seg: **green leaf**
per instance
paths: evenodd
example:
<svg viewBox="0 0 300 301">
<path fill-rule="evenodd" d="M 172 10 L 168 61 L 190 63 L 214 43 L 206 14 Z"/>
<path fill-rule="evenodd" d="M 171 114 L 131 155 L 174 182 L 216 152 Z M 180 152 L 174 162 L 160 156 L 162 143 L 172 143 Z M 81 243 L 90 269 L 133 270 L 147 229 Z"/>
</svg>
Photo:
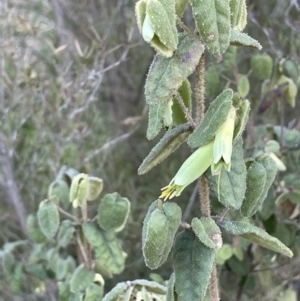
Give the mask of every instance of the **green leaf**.
<svg viewBox="0 0 300 301">
<path fill-rule="evenodd" d="M 224 244 L 221 249 L 216 250 L 216 263 L 220 265 L 224 265 L 224 264 L 227 260 L 233 256 L 233 250 L 232 246 L 228 244 Z"/>
<path fill-rule="evenodd" d="M 49 200 L 45 200 L 40 203 L 38 213 L 37 213 L 40 226 L 43 233 L 47 238 L 52 238 L 56 233 L 59 227 L 60 221 L 58 210 L 56 205 Z"/>
<path fill-rule="evenodd" d="M 217 249 L 221 248 L 222 244 L 222 242 L 221 231 L 212 218 L 202 216 L 199 220 L 198 218 L 193 218 L 192 221 L 191 226 L 195 234 L 200 241 L 202 243 L 207 247 L 213 249 Z"/>
<path fill-rule="evenodd" d="M 100 227 L 107 231 L 113 231 L 117 232 L 121 231 L 124 227 L 128 219 L 130 212 L 130 206 L 131 208 L 130 202 L 127 198 L 121 197 L 117 192 L 110 194 L 106 194 L 102 199 L 100 204 L 98 208 L 98 213 L 97 217 L 98 223 Z"/>
<path fill-rule="evenodd" d="M 145 287 L 149 293 L 150 292 L 151 292 L 155 294 L 164 295 L 166 294 L 167 288 L 164 286 L 154 281 L 151 281 L 143 279 L 138 279 L 131 282 L 135 287 L 135 288 L 140 289 L 143 287 Z"/>
<path fill-rule="evenodd" d="M 119 283 L 109 292 L 103 297 L 102 301 L 113 301 L 117 300 L 119 296 L 123 295 L 126 291 L 128 287 L 126 282 L 123 282 Z"/>
<path fill-rule="evenodd" d="M 34 214 L 30 214 L 27 218 L 27 229 L 29 236 L 34 242 L 38 243 L 42 243 L 46 241 L 47 239 L 47 238 L 43 233 L 40 228 L 40 227 L 37 216 Z"/>
<path fill-rule="evenodd" d="M 96 224 L 90 222 L 86 222 L 83 226 L 83 230 L 84 234 L 88 241 L 92 246 L 95 252 L 96 262 L 96 270 L 99 270 L 100 273 L 103 268 L 107 273 L 108 275 L 115 274 L 120 274 L 124 270 L 125 260 L 126 255 L 123 251 L 117 238 L 116 237 L 114 232 L 110 231 L 103 231 L 102 229 L 98 228 Z"/>
<path fill-rule="evenodd" d="M 190 2 L 192 6 L 193 14 L 198 29 L 200 34 L 200 38 L 210 53 L 216 56 L 220 56 L 221 54 L 225 52 L 229 45 L 230 31 L 231 24 L 230 23 L 230 9 L 229 0 L 204 0 L 200 1 L 196 0 L 191 0 Z"/>
<path fill-rule="evenodd" d="M 249 117 L 250 105 L 249 101 L 247 100 L 242 100 L 239 95 L 236 92 L 233 96 L 232 101 L 235 108 L 237 108 L 236 112 L 236 116 L 234 133 L 233 138 L 234 136 L 234 143 L 233 141 L 234 145 L 238 139 L 240 138 L 244 130 Z"/>
<path fill-rule="evenodd" d="M 70 280 L 70 288 L 71 292 L 76 293 L 77 293 L 86 289 L 93 281 L 95 273 L 94 271 L 90 270 L 82 264 L 81 265 L 77 267 L 72 276 Z"/>
<path fill-rule="evenodd" d="M 85 296 L 84 301 L 96 301 L 101 300 L 102 297 L 104 292 L 104 287 L 95 283 L 91 283 L 87 288 L 85 292 Z"/>
<path fill-rule="evenodd" d="M 237 88 L 239 95 L 243 98 L 244 98 L 248 95 L 250 88 L 250 86 L 248 78 L 246 75 L 243 75 L 239 77 L 238 82 Z"/>
<path fill-rule="evenodd" d="M 44 264 L 35 263 L 33 264 L 29 264 L 25 266 L 26 273 L 35 277 L 39 279 L 44 280 L 48 278 L 47 272 L 46 271 L 43 265 Z"/>
<path fill-rule="evenodd" d="M 69 220 L 64 220 L 61 224 L 57 237 L 57 242 L 60 247 L 66 247 L 69 243 L 73 237 L 73 235 L 75 231 L 75 229 L 71 221 Z"/>
<path fill-rule="evenodd" d="M 178 44 L 178 39 L 175 20 L 175 4 L 174 0 L 150 0 L 146 1 L 138 1 L 136 5 L 136 10 L 137 24 L 140 31 L 145 41 L 150 43 L 150 45 L 156 49 L 160 54 L 166 57 L 171 57 Z"/>
<path fill-rule="evenodd" d="M 253 161 L 255 162 L 250 163 L 247 169 L 247 187 L 245 197 L 241 209 L 241 215 L 248 217 L 253 215 L 258 209 L 258 204 L 261 204 L 261 198 L 265 188 L 266 182 L 267 173 L 262 163 L 257 161 Z"/>
<path fill-rule="evenodd" d="M 182 16 L 188 3 L 188 0 L 175 0 L 175 7 L 176 15 L 177 13 L 178 17 L 181 17 Z"/>
<path fill-rule="evenodd" d="M 212 139 L 217 131 L 227 118 L 230 109 L 232 105 L 233 90 L 229 89 L 226 89 L 213 101 L 206 112 L 203 120 L 193 133 L 189 136 L 188 141 L 188 145 L 192 148 L 200 147 L 205 145 L 208 141 Z"/>
<path fill-rule="evenodd" d="M 61 301 L 70 301 L 70 297 L 71 293 L 70 291 L 70 287 L 69 283 L 65 282 L 58 282 L 58 300 Z"/>
<path fill-rule="evenodd" d="M 148 119 L 147 138 L 148 139 L 150 140 L 156 137 L 164 125 L 163 120 L 165 112 L 168 106 L 168 102 L 164 102 L 153 105 L 149 105 Z"/>
<path fill-rule="evenodd" d="M 162 205 L 161 200 L 157 200 L 157 207 L 152 211 L 148 211 L 147 215 L 144 222 L 143 229 L 143 235 L 142 248 L 145 261 L 146 265 L 151 269 L 155 269 L 162 265 L 166 261 L 173 244 L 173 241 L 181 220 L 181 215 L 182 213 L 180 208 L 177 204 L 169 202 Z"/>
<path fill-rule="evenodd" d="M 176 292 L 175 289 L 175 273 L 173 272 L 168 282 L 167 287 L 166 301 L 178 301 L 178 297 Z"/>
<path fill-rule="evenodd" d="M 188 137 L 191 132 L 191 126 L 188 124 L 184 124 L 176 127 L 168 131 L 155 147 L 151 151 L 145 159 L 141 165 L 138 170 L 138 174 L 141 175 L 146 173 L 154 167 L 159 164 L 163 161 L 172 153 L 183 143 L 187 140 Z"/>
<path fill-rule="evenodd" d="M 184 34 L 179 34 L 179 44 L 177 49 L 171 58 L 166 58 L 160 55 L 156 55 L 150 67 L 146 82 L 145 89 L 146 102 L 150 105 L 155 105 L 159 103 L 171 101 L 174 91 L 176 91 L 180 88 L 182 84 L 195 69 L 204 50 L 204 48 L 197 36 L 192 36 Z"/>
<path fill-rule="evenodd" d="M 272 74 L 273 64 L 272 58 L 267 54 L 265 53 L 261 54 L 256 54 L 251 57 L 251 66 L 252 70 L 257 77 L 262 80 L 264 80 L 270 78 Z"/>
<path fill-rule="evenodd" d="M 224 221 L 218 222 L 219 226 L 225 230 L 233 235 L 237 235 L 242 237 L 248 240 L 261 246 L 274 251 L 282 254 L 289 257 L 293 257 L 293 252 L 276 238 L 272 237 L 266 232 L 262 229 L 255 226 L 251 224 L 243 222 L 223 220 Z"/>
<path fill-rule="evenodd" d="M 55 196 L 59 199 L 59 203 L 60 202 L 65 206 L 69 205 L 69 187 L 67 183 L 63 180 L 61 179 L 59 179 L 51 183 L 48 190 L 48 198 Z"/>
<path fill-rule="evenodd" d="M 153 28 L 155 33 L 159 39 L 159 40 L 164 46 L 172 51 L 170 57 L 172 53 L 177 47 L 178 42 L 178 38 L 175 21 L 175 5 L 174 0 L 149 0 L 148 2 L 146 14 L 148 14 Z M 159 51 L 159 49 L 155 47 L 155 41 L 153 47 Z"/>
<path fill-rule="evenodd" d="M 90 175 L 89 180 L 89 184 L 88 195 L 87 199 L 90 201 L 92 201 L 96 199 L 102 191 L 103 189 L 103 180 L 97 177 L 91 177 Z"/>
<path fill-rule="evenodd" d="M 247 176 L 246 167 L 243 158 L 243 142 L 241 138 L 239 138 L 236 143 L 233 147 L 231 162 L 231 168 L 230 172 L 229 172 L 222 168 L 221 174 L 214 177 L 209 169 L 206 173 L 206 175 L 208 178 L 210 186 L 216 193 L 220 202 L 225 206 L 236 210 L 240 209 L 245 195 L 246 189 L 246 174 Z"/>
<path fill-rule="evenodd" d="M 248 35 L 245 33 L 240 32 L 232 29 L 231 31 L 230 38 L 230 45 L 239 46 L 244 46 L 256 48 L 261 51 L 262 47 L 258 41 L 252 38 Z"/>
<path fill-rule="evenodd" d="M 231 20 L 231 26 L 236 29 L 240 31 L 242 31 L 246 25 L 247 9 L 245 0 L 230 0 Z"/>
<path fill-rule="evenodd" d="M 202 244 L 191 230 L 184 230 L 176 236 L 176 237 L 173 249 L 173 258 L 175 274 L 175 288 L 179 301 L 187 301 L 204 300 L 212 271 L 215 257 L 215 251 Z"/>
<path fill-rule="evenodd" d="M 89 189 L 89 179 L 87 174 L 81 173 L 80 173 L 73 178 L 70 190 L 70 201 L 75 209 L 79 206 L 81 206 L 87 201 Z"/>
</svg>

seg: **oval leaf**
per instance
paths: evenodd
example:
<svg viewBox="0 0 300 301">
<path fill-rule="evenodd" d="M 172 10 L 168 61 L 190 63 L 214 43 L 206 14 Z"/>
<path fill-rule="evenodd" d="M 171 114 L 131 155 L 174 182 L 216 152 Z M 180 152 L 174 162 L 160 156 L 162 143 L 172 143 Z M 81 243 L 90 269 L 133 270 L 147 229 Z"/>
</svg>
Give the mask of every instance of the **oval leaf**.
<svg viewBox="0 0 300 301">
<path fill-rule="evenodd" d="M 40 203 L 38 213 L 38 218 L 41 229 L 44 235 L 48 238 L 52 238 L 56 233 L 59 227 L 60 220 L 59 217 L 59 213 L 56 205 L 49 200 L 45 200 Z"/>
<path fill-rule="evenodd" d="M 76 268 L 70 280 L 70 288 L 71 292 L 76 293 L 80 291 L 84 290 L 92 283 L 94 278 L 95 272 L 90 270 L 82 264 Z"/>
<path fill-rule="evenodd" d="M 225 52 L 229 45 L 230 31 L 231 24 L 230 19 L 230 9 L 229 0 L 190 0 L 191 3 L 194 17 L 196 21 L 196 24 L 200 34 L 200 38 L 207 48 L 209 52 L 216 56 L 220 56 L 221 54 Z"/>
<path fill-rule="evenodd" d="M 149 210 L 145 219 L 143 227 L 143 244 L 142 248 L 145 262 L 148 267 L 152 269 L 156 269 L 165 262 L 167 258 L 172 247 L 175 234 L 179 226 L 181 219 L 181 209 L 177 204 L 168 202 L 162 205 L 161 200 L 157 200 L 157 207 L 153 211 Z"/>
<path fill-rule="evenodd" d="M 193 231 L 197 237 L 200 241 L 202 243 L 209 248 L 214 249 L 218 249 L 222 247 L 222 239 L 221 232 L 219 228 L 213 219 L 208 217 L 201 217 L 200 219 L 196 218 L 193 218 L 191 224 Z"/>
<path fill-rule="evenodd" d="M 106 194 L 102 199 L 100 204 L 98 208 L 98 213 L 97 217 L 98 223 L 100 227 L 107 231 L 113 231 L 117 232 L 121 231 L 124 227 L 126 223 L 130 213 L 130 206 L 131 208 L 130 202 L 127 198 L 121 197 L 117 192 L 110 194 Z"/>
<path fill-rule="evenodd" d="M 175 274 L 175 288 L 179 301 L 193 301 L 197 300 L 201 301 L 204 300 L 211 275 L 215 257 L 215 251 L 202 244 L 191 230 L 185 230 L 176 236 L 176 237 L 173 249 L 173 258 Z"/>
</svg>

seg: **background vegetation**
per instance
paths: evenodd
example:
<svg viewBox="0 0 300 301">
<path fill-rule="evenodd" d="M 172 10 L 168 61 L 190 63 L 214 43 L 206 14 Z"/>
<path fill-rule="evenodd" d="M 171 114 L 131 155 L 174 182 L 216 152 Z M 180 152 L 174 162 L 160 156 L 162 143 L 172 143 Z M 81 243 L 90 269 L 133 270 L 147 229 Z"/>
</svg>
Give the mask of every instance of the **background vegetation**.
<svg viewBox="0 0 300 301">
<path fill-rule="evenodd" d="M 106 280 L 106 291 L 121 281 L 145 278 L 161 281 L 169 279 L 171 269 L 167 263 L 153 274 L 144 265 L 141 250 L 141 227 L 148 205 L 157 198 L 162 185 L 168 183 L 189 152 L 187 148 L 181 148 L 171 160 L 144 176 L 137 176 L 138 167 L 156 141 L 145 141 L 146 117 L 146 107 L 143 97 L 145 77 L 154 52 L 146 46 L 137 31 L 134 10 L 135 0 L 109 0 L 72 1 L 66 0 L 33 1 L 3 0 L 0 4 L 1 24 L 0 49 L 0 246 L 4 250 L 5 243 L 28 239 L 26 221 L 29 214 L 37 211 L 40 202 L 47 197 L 48 187 L 64 165 L 103 179 L 105 193 L 117 191 L 121 195 L 130 199 L 132 212 L 126 227 L 121 233 L 122 246 L 127 254 L 125 270 L 122 274 Z M 245 244 L 238 250 L 234 249 L 238 242 L 224 238 L 228 247 L 220 254 L 219 271 L 221 276 L 222 300 L 296 300 L 300 290 L 299 271 L 300 234 L 299 229 L 300 182 L 299 173 L 299 92 L 296 98 L 296 107 L 292 107 L 275 93 L 263 94 L 261 88 L 263 81 L 250 71 L 252 50 L 231 49 L 231 57 L 209 58 L 206 67 L 214 66 L 206 74 L 207 101 L 211 100 L 227 85 L 237 90 L 241 73 L 248 76 L 251 91 L 248 97 L 252 104 L 251 120 L 245 133 L 248 143 L 245 152 L 263 148 L 267 139 L 274 139 L 281 143 L 280 155 L 287 167 L 287 171 L 279 173 L 264 208 L 253 218 L 256 224 L 263 225 L 269 233 L 279 238 L 293 250 L 295 255 L 291 260 L 254 246 Z M 275 71 L 281 59 L 291 59 L 298 67 L 300 63 L 300 6 L 298 1 L 271 0 L 266 2 L 254 0 L 248 2 L 248 19 L 247 32 L 262 44 L 264 53 L 271 55 Z M 0 300 L 34 300 L 41 297 L 47 300 L 56 300 L 57 289 L 55 280 L 47 279 L 46 291 L 38 292 L 34 290 L 34 280 L 23 275 L 20 288 L 14 289 L 8 284 L 0 268 Z M 195 188 L 189 186 L 178 200 L 187 222 L 191 212 L 199 209 L 194 206 Z M 32 247 L 31 242 L 14 252 L 17 261 L 25 265 Z M 262 101 L 269 105 L 267 110 L 257 113 Z M 286 127 L 285 134 L 281 135 L 278 127 Z M 89 209 L 96 212 L 97 203 Z M 299 74 L 295 82 L 299 87 Z"/>
</svg>

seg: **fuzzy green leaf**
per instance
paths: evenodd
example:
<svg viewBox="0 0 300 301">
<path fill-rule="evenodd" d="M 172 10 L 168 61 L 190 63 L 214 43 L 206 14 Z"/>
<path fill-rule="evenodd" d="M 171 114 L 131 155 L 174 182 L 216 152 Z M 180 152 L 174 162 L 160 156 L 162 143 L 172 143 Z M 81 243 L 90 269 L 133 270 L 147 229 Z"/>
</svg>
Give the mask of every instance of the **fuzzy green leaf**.
<svg viewBox="0 0 300 301">
<path fill-rule="evenodd" d="M 210 170 L 207 171 L 206 174 L 209 180 L 210 186 L 216 193 L 220 202 L 225 206 L 236 210 L 240 209 L 245 195 L 246 187 L 246 167 L 243 158 L 243 143 L 241 138 L 239 138 L 233 148 L 231 160 L 231 168 L 230 172 L 229 172 L 222 168 L 221 174 L 216 176 L 212 175 Z"/>
<path fill-rule="evenodd" d="M 175 0 L 175 11 L 177 16 L 178 14 L 178 17 L 181 17 L 183 14 L 188 3 L 188 0 Z"/>
<path fill-rule="evenodd" d="M 84 301 L 96 301 L 101 300 L 102 297 L 104 292 L 104 287 L 95 283 L 91 283 L 87 288 L 85 292 L 85 296 Z"/>
<path fill-rule="evenodd" d="M 137 279 L 131 282 L 137 289 L 142 289 L 140 288 L 145 287 L 149 293 L 150 292 L 157 294 L 164 295 L 165 295 L 167 290 L 166 287 L 154 281 L 151 281 L 143 279 Z"/>
<path fill-rule="evenodd" d="M 61 224 L 57 237 L 57 244 L 61 247 L 66 247 L 69 243 L 73 237 L 73 235 L 75 231 L 75 229 L 71 221 L 69 220 L 64 220 Z"/>
<path fill-rule="evenodd" d="M 271 77 L 273 68 L 273 63 L 272 58 L 266 53 L 262 53 L 264 54 L 256 54 L 251 57 L 251 66 L 254 73 L 259 79 L 263 80 L 268 79 Z"/>
<path fill-rule="evenodd" d="M 217 249 L 221 248 L 222 244 L 222 241 L 221 232 L 219 228 L 216 224 L 214 220 L 208 217 L 201 217 L 200 219 L 196 218 L 193 218 L 192 221 L 191 226 L 193 231 L 197 237 L 200 241 L 202 243 L 209 248 L 213 249 Z"/>
<path fill-rule="evenodd" d="M 149 71 L 146 82 L 145 89 L 146 102 L 150 105 L 154 105 L 163 102 L 167 102 L 172 99 L 174 91 L 177 91 L 190 74 L 194 71 L 204 50 L 203 46 L 197 37 L 183 34 L 179 34 L 179 45 L 172 58 L 166 58 L 160 55 L 156 55 Z"/>
<path fill-rule="evenodd" d="M 239 95 L 243 98 L 244 98 L 248 95 L 250 88 L 250 84 L 247 76 L 246 75 L 242 75 L 238 80 L 238 82 L 237 88 Z"/>
<path fill-rule="evenodd" d="M 110 231 L 104 231 L 95 224 L 91 222 L 87 222 L 83 224 L 83 230 L 84 234 L 88 241 L 92 246 L 95 252 L 96 258 L 96 269 L 100 270 L 102 269 L 106 271 L 108 275 L 116 274 L 120 274 L 124 270 L 125 260 L 126 255 L 123 251 L 117 238 L 116 237 L 114 232 Z"/>
<path fill-rule="evenodd" d="M 48 198 L 55 196 L 60 200 L 58 201 L 64 205 L 64 206 L 68 206 L 69 204 L 69 187 L 67 183 L 63 180 L 62 179 L 58 179 L 52 183 L 49 187 L 48 192 Z"/>
<path fill-rule="evenodd" d="M 138 174 L 141 175 L 146 173 L 154 167 L 159 164 L 163 161 L 172 153 L 183 143 L 187 140 L 188 137 L 191 132 L 191 127 L 188 123 L 183 125 L 180 125 L 168 131 L 156 146 L 155 146 L 144 160 L 140 167 L 139 166 Z"/>
<path fill-rule="evenodd" d="M 219 226 L 225 230 L 233 235 L 237 235 L 242 237 L 248 240 L 261 246 L 274 251 L 282 254 L 291 258 L 293 255 L 292 251 L 277 239 L 271 236 L 266 232 L 262 229 L 251 224 L 243 222 L 223 220 L 223 221 L 219 223 Z"/>
<path fill-rule="evenodd" d="M 156 201 L 157 207 L 153 211 L 149 210 L 145 219 L 143 227 L 143 244 L 142 248 L 145 261 L 146 265 L 151 269 L 155 269 L 162 265 L 166 260 L 172 247 L 174 238 L 177 230 L 179 226 L 181 219 L 181 209 L 177 204 L 169 202 L 162 205 L 161 200 Z"/>
<path fill-rule="evenodd" d="M 225 52 L 229 45 L 230 31 L 231 24 L 230 23 L 230 9 L 229 0 L 204 0 L 200 1 L 196 0 L 191 0 L 191 2 L 194 18 L 196 20 L 196 24 L 200 34 L 200 38 L 210 53 L 216 56 L 220 56 L 221 54 Z"/>
<path fill-rule="evenodd" d="M 88 195 L 87 199 L 90 201 L 92 201 L 96 199 L 102 191 L 103 189 L 103 180 L 97 177 L 89 177 L 89 184 Z"/>
<path fill-rule="evenodd" d="M 178 301 L 178 297 L 176 292 L 175 289 L 175 273 L 172 273 L 167 285 L 167 288 L 166 301 Z"/>
<path fill-rule="evenodd" d="M 215 251 L 202 244 L 191 230 L 184 230 L 176 236 L 176 237 L 173 249 L 173 259 L 175 274 L 175 288 L 179 301 L 191 301 L 198 300 L 200 301 L 204 300 L 209 282 L 215 257 Z"/>
<path fill-rule="evenodd" d="M 43 233 L 40 228 L 40 227 L 37 216 L 33 214 L 30 214 L 27 218 L 27 230 L 29 235 L 31 239 L 37 243 L 43 243 L 47 238 Z"/>
<path fill-rule="evenodd" d="M 123 295 L 126 291 L 128 287 L 127 283 L 126 282 L 122 282 L 120 283 L 119 283 L 109 292 L 103 297 L 102 301 L 113 301 L 117 300 L 119 296 Z"/>
<path fill-rule="evenodd" d="M 226 89 L 213 101 L 206 112 L 203 120 L 193 133 L 189 136 L 188 141 L 188 145 L 192 148 L 201 147 L 205 145 L 208 141 L 212 139 L 217 131 L 220 127 L 225 121 L 227 117 L 232 104 L 233 91 L 230 89 Z"/>
<path fill-rule="evenodd" d="M 71 292 L 76 293 L 80 291 L 85 290 L 93 281 L 95 273 L 94 271 L 90 270 L 83 265 L 85 264 L 81 264 L 81 265 L 77 267 L 72 276 L 70 280 L 70 288 Z"/>
<path fill-rule="evenodd" d="M 248 35 L 245 33 L 240 32 L 232 29 L 231 31 L 230 38 L 230 45 L 239 46 L 244 46 L 256 48 L 261 51 L 262 47 L 258 41 L 252 38 Z"/>
<path fill-rule="evenodd" d="M 234 133 L 234 143 L 240 138 L 244 130 L 249 117 L 250 105 L 249 101 L 246 99 L 247 100 L 242 100 L 239 95 L 235 93 L 232 99 L 233 105 L 237 108 L 236 113 L 236 117 Z"/>
<path fill-rule="evenodd" d="M 117 232 L 121 231 L 124 227 L 128 219 L 130 212 L 130 206 L 131 208 L 130 202 L 127 198 L 121 197 L 117 192 L 110 194 L 106 194 L 102 199 L 100 204 L 98 208 L 98 213 L 97 217 L 98 223 L 100 227 L 107 231 L 113 231 Z"/>
<path fill-rule="evenodd" d="M 38 218 L 41 229 L 44 235 L 48 238 L 52 238 L 56 233 L 59 227 L 60 221 L 58 210 L 56 205 L 49 200 L 45 200 L 40 203 L 38 213 Z"/>
<path fill-rule="evenodd" d="M 255 161 L 250 163 L 247 171 L 247 187 L 245 197 L 241 209 L 241 216 L 252 216 L 256 212 L 258 208 L 257 204 L 261 204 L 261 197 L 263 193 L 266 182 L 266 178 L 267 174 L 265 169 L 262 163 Z"/>
</svg>

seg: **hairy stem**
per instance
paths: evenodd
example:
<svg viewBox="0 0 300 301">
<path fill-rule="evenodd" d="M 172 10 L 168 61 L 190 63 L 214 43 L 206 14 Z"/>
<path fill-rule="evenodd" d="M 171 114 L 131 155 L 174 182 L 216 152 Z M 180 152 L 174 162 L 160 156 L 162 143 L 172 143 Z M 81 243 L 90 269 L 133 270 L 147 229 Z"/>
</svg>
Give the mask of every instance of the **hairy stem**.
<svg viewBox="0 0 300 301">
<path fill-rule="evenodd" d="M 204 53 L 201 57 L 199 62 L 196 68 L 196 84 L 195 89 L 196 111 L 196 126 L 200 124 L 204 116 L 205 104 L 205 89 L 204 82 L 205 60 Z M 202 216 L 210 217 L 211 213 L 210 205 L 209 192 L 209 188 L 208 183 L 205 177 L 201 176 L 199 179 L 199 184 L 200 206 Z M 218 281 L 217 277 L 216 264 L 214 264 L 211 275 L 209 287 L 209 293 L 210 301 L 219 301 Z"/>
<path fill-rule="evenodd" d="M 214 263 L 213 269 L 211 275 L 209 289 L 210 300 L 213 301 L 218 301 L 220 300 L 218 288 L 218 281 L 217 274 L 216 263 Z"/>
</svg>

